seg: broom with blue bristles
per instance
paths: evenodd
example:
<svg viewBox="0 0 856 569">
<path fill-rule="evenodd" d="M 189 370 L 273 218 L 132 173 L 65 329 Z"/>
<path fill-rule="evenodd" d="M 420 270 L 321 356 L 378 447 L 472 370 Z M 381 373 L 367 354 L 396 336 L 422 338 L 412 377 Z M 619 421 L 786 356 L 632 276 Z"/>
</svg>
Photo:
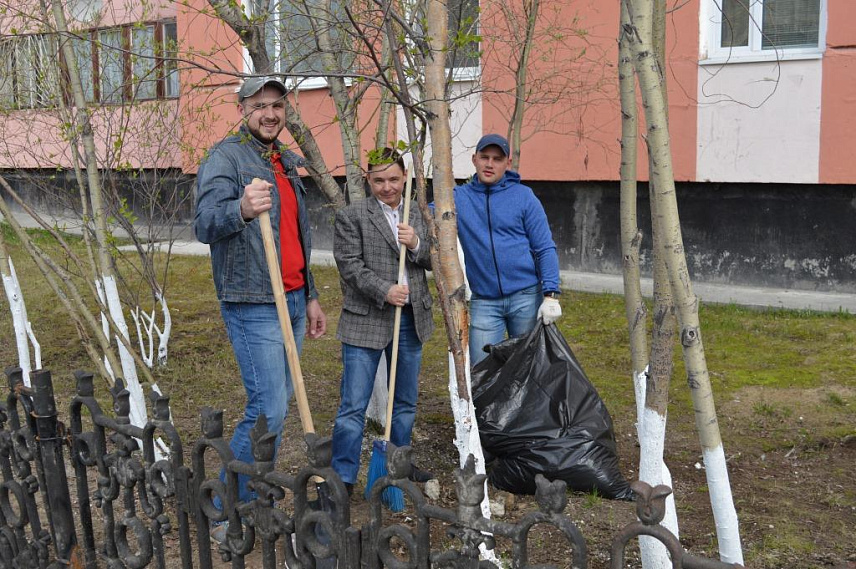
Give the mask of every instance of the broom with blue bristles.
<svg viewBox="0 0 856 569">
<path fill-rule="evenodd" d="M 390 363 L 388 397 L 385 429 L 383 439 L 374 441 L 372 455 L 368 471 L 365 498 L 369 499 L 375 482 L 388 474 L 386 463 L 387 447 L 391 437 L 392 414 L 394 401 L 401 316 L 402 307 L 397 305 L 395 309 L 391 359 Z M 382 501 L 392 512 L 398 512 L 404 510 L 404 498 L 402 490 L 396 487 L 389 486 L 382 492 Z M 405 171 L 406 181 L 404 197 L 403 219 L 406 224 L 409 220 L 412 183 L 409 168 Z M 406 255 L 406 246 L 402 243 L 400 247 L 397 285 L 401 284 L 404 278 Z"/>
</svg>

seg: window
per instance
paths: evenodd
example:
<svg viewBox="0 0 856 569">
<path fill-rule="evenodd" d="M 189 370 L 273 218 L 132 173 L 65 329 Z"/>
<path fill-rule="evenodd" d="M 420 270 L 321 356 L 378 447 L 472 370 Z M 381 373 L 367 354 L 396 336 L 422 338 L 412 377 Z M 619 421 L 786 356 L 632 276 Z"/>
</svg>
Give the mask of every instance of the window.
<svg viewBox="0 0 856 569">
<path fill-rule="evenodd" d="M 124 99 L 124 54 L 121 28 L 102 30 L 98 33 L 98 42 L 97 46 L 98 56 L 99 93 L 101 102 L 119 103 Z"/>
<path fill-rule="evenodd" d="M 78 69 L 86 101 L 117 104 L 125 101 L 179 97 L 178 72 L 175 59 L 177 53 L 176 24 L 170 21 L 134 25 L 79 32 L 71 37 L 71 46 Z M 63 60 L 55 36 L 48 34 L 35 34 L 9 37 L 0 42 L 0 110 L 53 107 L 63 99 L 71 101 L 66 73 L 59 73 Z"/>
<path fill-rule="evenodd" d="M 92 99 L 105 103 L 120 103 L 126 101 L 179 97 L 178 72 L 175 59 L 177 52 L 177 38 L 175 21 L 152 23 L 138 23 L 133 25 L 99 30 L 93 34 L 94 41 L 89 42 L 89 59 L 97 62 L 97 72 L 91 82 L 98 88 Z M 86 45 L 80 45 L 79 63 L 87 58 Z"/>
<path fill-rule="evenodd" d="M 54 37 L 43 34 L 20 36 L 0 43 L 0 58 L 2 58 L 2 75 L 0 79 L 0 105 L 6 109 L 50 107 L 55 106 L 59 99 L 60 85 L 55 62 L 58 58 L 58 48 Z"/>
<path fill-rule="evenodd" d="M 163 52 L 165 59 L 163 63 L 164 85 L 164 96 L 168 98 L 174 98 L 179 96 L 179 77 L 176 58 L 178 52 L 177 45 L 177 30 L 175 22 L 168 22 L 163 24 Z"/>
<path fill-rule="evenodd" d="M 320 74 L 323 70 L 320 54 L 318 54 L 307 9 L 304 3 L 285 0 L 271 0 L 267 6 L 259 6 L 259 12 L 269 10 L 266 26 L 266 50 L 274 61 L 275 69 L 277 73 L 304 73 L 315 72 Z"/>
<path fill-rule="evenodd" d="M 709 41 L 708 58 L 717 62 L 728 61 L 782 59 L 820 56 L 825 46 L 825 30 L 826 0 L 707 0 Z"/>
<path fill-rule="evenodd" d="M 274 72 L 285 75 L 298 74 L 316 77 L 301 81 L 302 87 L 315 87 L 326 86 L 326 82 L 321 78 L 324 74 L 325 68 L 317 39 L 318 33 L 329 32 L 332 47 L 339 59 L 340 69 L 349 70 L 354 60 L 353 48 L 346 43 L 351 39 L 349 35 L 342 32 L 343 27 L 349 24 L 340 0 L 332 0 L 329 13 L 324 13 L 315 18 L 310 17 L 309 2 L 305 0 L 254 0 L 250 6 L 255 17 L 265 18 L 266 32 L 266 48 L 274 63 Z"/>
<path fill-rule="evenodd" d="M 451 71 L 453 80 L 470 80 L 478 78 L 480 62 L 479 9 L 479 0 L 447 0 L 448 20 L 447 26 L 448 34 L 445 68 Z M 421 27 L 426 17 L 424 13 L 420 13 L 415 19 L 423 35 L 426 31 Z"/>
<path fill-rule="evenodd" d="M 131 28 L 131 51 L 130 55 L 133 81 L 133 94 L 136 99 L 151 99 L 156 98 L 158 80 L 155 56 L 157 43 L 154 24 Z"/>
<path fill-rule="evenodd" d="M 457 70 L 479 68 L 479 42 L 480 38 L 477 34 L 479 29 L 479 0 L 448 0 L 449 22 L 448 21 L 449 39 L 448 45 L 449 53 L 447 59 L 446 68 Z"/>
<path fill-rule="evenodd" d="M 95 96 L 93 64 L 92 51 L 93 51 L 91 37 L 88 35 L 75 37 L 72 41 L 72 47 L 77 65 L 84 93 L 85 100 L 88 102 L 95 102 Z"/>
<path fill-rule="evenodd" d="M 315 18 L 310 17 L 310 0 L 252 0 L 249 4 L 251 18 L 265 18 L 266 34 L 266 48 L 274 63 L 274 73 L 289 75 L 300 74 L 310 78 L 300 80 L 300 87 L 307 88 L 327 86 L 323 77 L 325 68 L 316 37 L 323 30 L 329 30 L 331 42 L 339 60 L 340 69 L 357 72 L 354 68 L 356 60 L 355 47 L 348 42 L 360 42 L 342 30 L 349 29 L 350 25 L 341 0 L 332 0 L 330 11 Z M 479 0 L 448 0 L 450 42 L 446 68 L 453 69 L 455 77 L 462 74 L 464 78 L 473 76 L 479 67 L 479 47 L 478 26 Z"/>
</svg>

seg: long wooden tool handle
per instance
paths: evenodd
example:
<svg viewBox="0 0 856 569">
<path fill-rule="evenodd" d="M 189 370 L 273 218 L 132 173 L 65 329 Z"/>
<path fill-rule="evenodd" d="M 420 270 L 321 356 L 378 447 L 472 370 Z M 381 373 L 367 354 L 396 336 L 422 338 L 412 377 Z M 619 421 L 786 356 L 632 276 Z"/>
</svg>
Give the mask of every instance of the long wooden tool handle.
<svg viewBox="0 0 856 569">
<path fill-rule="evenodd" d="M 384 440 L 389 441 L 391 436 L 393 404 L 394 404 L 395 386 L 397 369 L 398 349 L 400 334 L 400 326 L 402 307 L 397 305 L 395 309 L 392 351 L 390 369 L 386 423 L 385 427 Z M 409 215 L 412 185 L 412 181 L 409 168 L 405 171 L 406 179 L 406 184 L 404 196 L 404 208 L 402 222 L 409 223 Z M 404 278 L 405 272 L 406 252 L 406 245 L 402 243 L 399 249 L 399 263 L 397 284 L 401 284 Z"/>
<path fill-rule="evenodd" d="M 269 211 L 260 213 L 259 218 L 265 253 L 279 321 L 286 351 L 287 359 L 300 418 L 304 433 L 315 433 L 305 388 L 296 344 L 290 318 L 272 230 Z M 254 179 L 254 182 L 262 180 Z"/>
</svg>

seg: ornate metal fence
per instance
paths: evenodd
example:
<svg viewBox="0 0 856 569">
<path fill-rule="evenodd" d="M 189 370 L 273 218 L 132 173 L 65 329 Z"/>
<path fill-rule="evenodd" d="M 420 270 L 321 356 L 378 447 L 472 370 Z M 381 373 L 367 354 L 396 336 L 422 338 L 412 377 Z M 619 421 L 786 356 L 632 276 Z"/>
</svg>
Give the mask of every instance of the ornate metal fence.
<svg viewBox="0 0 856 569">
<path fill-rule="evenodd" d="M 202 435 L 187 452 L 169 417 L 169 398 L 152 394 L 153 418 L 143 429 L 130 424 L 129 394 L 118 381 L 112 392 L 113 414 L 106 414 L 96 400 L 92 374 L 76 372 L 77 394 L 70 403 L 68 429 L 58 419 L 50 371 L 32 373 L 32 388 L 24 388 L 20 369 L 6 369 L 10 389 L 5 406 L 0 405 L 0 569 L 79 567 L 211 569 L 216 554 L 236 568 L 248 566 L 341 569 L 427 569 L 431 568 L 488 569 L 494 564 L 479 560 L 479 545 L 493 548 L 496 536 L 511 541 L 510 564 L 514 569 L 530 568 L 528 536 L 534 525 L 547 524 L 557 529 L 571 549 L 570 567 L 587 568 L 586 543 L 578 528 L 563 512 L 567 503 L 566 484 L 539 478 L 536 499 L 539 509 L 513 524 L 484 518 L 480 506 L 484 493 L 484 475 L 476 474 L 471 461 L 455 473 L 458 504 L 454 510 L 429 504 L 417 486 L 409 480 L 410 448 L 393 449 L 388 456 L 389 476 L 380 480 L 369 501 L 370 520 L 360 528 L 352 526 L 347 490 L 330 466 L 330 438 L 307 437 L 307 464 L 295 476 L 274 470 L 274 439 L 262 417 L 252 434 L 254 465 L 234 460 L 223 432 L 222 413 L 206 409 L 202 413 Z M 638 522 L 631 523 L 613 540 L 611 568 L 623 568 L 626 543 L 642 534 L 661 540 L 670 551 L 674 568 L 723 569 L 736 566 L 689 555 L 660 523 L 670 488 L 636 482 Z M 409 524 L 392 523 L 382 515 L 381 490 L 387 485 L 399 486 L 410 501 Z M 248 503 L 237 503 L 237 474 L 247 474 L 257 498 Z M 432 520 L 446 524 L 450 538 L 432 549 L 430 527 Z M 209 537 L 210 522 L 229 521 L 225 543 L 215 544 Z M 169 449 L 168 458 L 159 458 L 154 442 L 160 437 Z M 67 478 L 66 464 L 72 465 L 74 489 Z"/>
</svg>

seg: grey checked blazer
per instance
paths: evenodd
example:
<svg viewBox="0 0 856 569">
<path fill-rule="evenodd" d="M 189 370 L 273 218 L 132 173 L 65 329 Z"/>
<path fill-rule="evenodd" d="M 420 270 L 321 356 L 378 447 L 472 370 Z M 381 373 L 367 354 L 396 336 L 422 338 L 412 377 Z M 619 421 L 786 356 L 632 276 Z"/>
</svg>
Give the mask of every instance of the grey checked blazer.
<svg viewBox="0 0 856 569">
<path fill-rule="evenodd" d="M 397 282 L 400 244 L 396 241 L 391 228 L 376 198 L 369 196 L 363 200 L 340 210 L 336 216 L 333 248 L 343 294 L 343 305 L 336 337 L 344 343 L 367 348 L 382 349 L 392 341 L 395 307 L 385 302 L 388 289 Z M 414 201 L 411 205 L 409 223 L 415 230 L 420 240 L 420 246 L 415 255 L 408 250 L 405 264 L 417 334 L 422 344 L 428 340 L 434 328 L 432 313 L 432 298 L 428 288 L 425 270 L 430 268 L 430 252 L 421 215 L 417 205 Z"/>
</svg>

